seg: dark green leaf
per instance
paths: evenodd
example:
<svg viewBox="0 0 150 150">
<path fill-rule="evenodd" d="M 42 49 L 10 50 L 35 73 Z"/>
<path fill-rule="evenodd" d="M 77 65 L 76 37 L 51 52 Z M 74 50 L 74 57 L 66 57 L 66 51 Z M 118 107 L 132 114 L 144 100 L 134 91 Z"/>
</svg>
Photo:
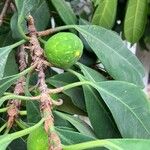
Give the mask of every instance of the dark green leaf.
<svg viewBox="0 0 150 150">
<path fill-rule="evenodd" d="M 132 52 L 128 50 L 119 36 L 115 33 L 106 29 L 96 26 L 88 26 L 84 25 L 86 26 L 72 26 L 80 32 L 87 41 L 104 66 L 105 68 L 108 72 L 114 79 L 126 81 L 131 82 L 138 85 L 143 87 L 143 83 L 142 78 L 144 75 L 144 70 L 142 65 L 136 57 Z"/>
<path fill-rule="evenodd" d="M 108 109 L 104 103 L 101 97 L 97 91 L 93 88 L 92 87 L 87 85 L 82 85 L 83 89 L 85 98 L 86 107 L 90 121 L 94 130 L 94 131 L 98 138 L 103 138 L 118 137 L 119 135 L 114 122 Z M 81 76 L 83 75 L 78 75 L 78 78 L 82 81 L 88 80 L 94 82 L 104 81 L 105 80 L 104 77 L 99 76 L 99 73 L 81 64 L 80 65 L 80 69 L 81 67 L 83 74 L 84 72 L 85 77 Z"/>
<path fill-rule="evenodd" d="M 15 140 L 11 142 L 11 143 L 8 147 L 7 149 L 10 150 L 27 150 L 26 142 L 23 138 L 19 138 Z"/>
<path fill-rule="evenodd" d="M 55 111 L 55 113 L 64 119 L 68 121 L 81 133 L 90 137 L 94 137 L 95 139 L 95 136 L 92 129 L 91 130 L 90 126 L 83 121 L 78 118 L 75 117 L 67 114 L 63 113 L 57 111 L 56 113 Z"/>
<path fill-rule="evenodd" d="M 56 87 L 60 87 L 66 85 L 70 83 L 76 82 L 79 80 L 75 77 L 71 75 L 73 74 L 68 73 L 64 73 L 62 74 L 56 75 L 52 77 L 47 79 L 47 83 L 48 83 Z M 70 89 L 66 91 L 62 92 L 71 98 L 74 105 L 78 107 L 83 110 L 85 110 L 85 105 L 83 92 L 81 87 L 77 87 L 77 88 Z"/>
<path fill-rule="evenodd" d="M 16 11 L 11 18 L 10 25 L 12 33 L 12 37 L 15 39 L 22 39 L 22 36 L 21 36 L 19 31 L 17 27 L 16 27 L 18 20 L 18 14 Z M 25 21 L 21 24 L 23 24 L 22 27 L 25 33 L 26 31 L 27 33 L 27 29 L 25 25 Z"/>
<path fill-rule="evenodd" d="M 17 74 L 18 72 L 18 66 L 16 62 L 15 55 L 14 51 L 10 52 L 10 53 L 7 60 L 5 67 L 4 76 L 5 77 Z"/>
<path fill-rule="evenodd" d="M 69 96 L 65 95 L 66 94 L 61 94 L 60 98 L 63 99 L 63 104 L 55 109 L 71 114 L 83 115 L 86 116 L 87 114 L 83 111 L 77 107 L 72 103 L 72 101 Z"/>
<path fill-rule="evenodd" d="M 39 0 L 15 0 L 15 2 L 17 9 L 17 13 L 18 17 L 17 22 L 17 27 L 19 32 L 22 37 L 26 39 L 27 38 L 25 34 L 27 31 L 26 20 L 25 20 L 34 8 L 37 8 L 39 3 Z"/>
<path fill-rule="evenodd" d="M 26 102 L 27 116 L 27 121 L 30 123 L 36 123 L 41 119 L 39 103 L 36 101 L 29 101 L 27 102 Z"/>
<path fill-rule="evenodd" d="M 54 120 L 54 125 L 57 126 L 62 127 L 69 128 L 75 131 L 78 131 L 74 128 L 75 127 L 71 125 L 69 121 L 64 119 L 55 113 L 55 111 L 53 112 Z"/>
<path fill-rule="evenodd" d="M 93 69 L 86 66 L 80 63 L 78 63 L 79 66 L 81 70 L 86 78 L 87 79 L 90 81 L 95 82 L 105 81 L 107 79 L 105 77 Z"/>
<path fill-rule="evenodd" d="M 9 54 L 12 50 L 14 48 L 24 43 L 26 41 L 23 40 L 21 41 L 20 41 L 12 45 L 0 48 L 0 78 L 2 78 L 4 74 L 4 71 L 7 60 Z"/>
<path fill-rule="evenodd" d="M 104 81 L 106 82 L 94 83 L 94 87 L 98 90 L 102 97 L 105 102 L 109 108 L 112 114 L 121 133 L 124 138 L 150 138 L 150 103 L 143 91 L 138 87 L 136 85 L 125 82 L 119 81 Z"/>
<path fill-rule="evenodd" d="M 15 42 L 13 38 L 12 37 L 12 33 L 10 30 L 9 32 L 4 34 L 0 35 L 0 47 L 5 47 L 5 46 L 13 44 Z"/>
<path fill-rule="evenodd" d="M 37 123 L 41 118 L 40 110 L 40 106 L 38 101 L 27 101 L 26 103 L 27 117 L 27 122 L 30 123 Z M 31 78 L 30 74 L 28 74 L 26 80 L 25 91 L 25 95 L 28 96 L 32 96 L 29 90 L 30 78 L 31 80 L 30 76 Z"/>
<path fill-rule="evenodd" d="M 50 20 L 50 16 L 49 9 L 45 0 L 41 0 L 41 1 L 38 6 L 36 9 L 35 7 L 35 9 L 32 13 L 33 17 L 35 21 L 35 25 L 37 30 L 39 31 L 44 30 L 47 26 Z"/>
<path fill-rule="evenodd" d="M 86 135 L 76 132 L 68 130 L 61 129 L 57 127 L 56 129 L 60 138 L 62 142 L 62 144 L 69 145 L 67 144 L 71 145 L 69 144 L 74 144 L 83 142 L 95 140 L 95 138 L 89 137 Z"/>
<path fill-rule="evenodd" d="M 18 78 L 26 74 L 32 70 L 34 68 L 31 67 L 18 74 L 11 76 L 10 76 L 0 79 L 0 96 L 2 96 L 5 91 L 15 82 L 16 82 Z M 2 105 L 3 101 L 0 100 L 0 107 Z"/>
</svg>

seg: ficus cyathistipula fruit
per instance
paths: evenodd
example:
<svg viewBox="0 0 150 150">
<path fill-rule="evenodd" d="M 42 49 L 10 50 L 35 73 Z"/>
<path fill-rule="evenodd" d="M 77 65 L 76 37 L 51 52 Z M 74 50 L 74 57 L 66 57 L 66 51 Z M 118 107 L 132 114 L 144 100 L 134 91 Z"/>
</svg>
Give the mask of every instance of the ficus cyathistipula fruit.
<svg viewBox="0 0 150 150">
<path fill-rule="evenodd" d="M 47 42 L 45 44 L 44 50 L 45 56 L 50 63 L 59 68 L 66 69 L 70 67 L 76 63 L 80 58 L 82 56 L 83 50 L 83 44 L 79 37 L 76 35 L 72 33 L 68 32 L 62 32 L 58 33 L 49 38 Z"/>
<path fill-rule="evenodd" d="M 27 140 L 27 150 L 48 150 L 49 148 L 48 138 L 48 134 L 46 132 L 44 128 L 44 126 L 41 126 L 39 127 L 35 130 L 30 133 Z"/>
</svg>

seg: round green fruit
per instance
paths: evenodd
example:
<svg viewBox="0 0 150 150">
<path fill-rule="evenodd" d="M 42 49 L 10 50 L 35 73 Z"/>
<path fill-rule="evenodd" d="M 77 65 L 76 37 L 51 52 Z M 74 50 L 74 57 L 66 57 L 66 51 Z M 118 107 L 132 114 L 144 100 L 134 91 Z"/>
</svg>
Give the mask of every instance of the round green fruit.
<svg viewBox="0 0 150 150">
<path fill-rule="evenodd" d="M 48 141 L 48 136 L 45 131 L 43 126 L 42 126 L 38 128 L 29 134 L 27 141 L 27 150 L 48 150 L 49 146 Z"/>
<path fill-rule="evenodd" d="M 66 32 L 61 32 L 59 33 L 58 33 L 53 36 L 46 42 L 45 47 L 45 55 L 50 63 L 57 67 L 66 69 L 70 67 L 77 62 L 80 58 L 83 52 L 83 44 L 79 37 L 72 33 Z"/>
</svg>

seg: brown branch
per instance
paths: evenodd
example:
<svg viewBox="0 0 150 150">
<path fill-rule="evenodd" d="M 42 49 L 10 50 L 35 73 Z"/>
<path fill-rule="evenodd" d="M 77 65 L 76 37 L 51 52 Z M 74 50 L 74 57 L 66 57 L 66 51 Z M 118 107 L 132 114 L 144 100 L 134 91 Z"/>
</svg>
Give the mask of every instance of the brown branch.
<svg viewBox="0 0 150 150">
<path fill-rule="evenodd" d="M 2 25 L 4 16 L 5 16 L 7 10 L 10 2 L 12 0 L 6 0 L 3 8 L 0 14 L 0 27 Z"/>
<path fill-rule="evenodd" d="M 7 111 L 8 115 L 8 119 L 7 128 L 9 128 L 9 129 L 13 126 L 14 122 L 18 116 L 21 103 L 21 102 L 22 101 L 16 100 L 15 99 L 8 102 L 9 107 Z M 22 71 L 25 69 L 27 65 L 26 66 L 25 59 L 25 53 L 23 45 L 21 46 L 20 47 L 18 56 L 19 60 L 19 70 Z M 18 79 L 16 85 L 14 89 L 14 94 L 15 94 L 19 95 L 24 93 L 24 87 L 25 79 L 26 78 L 22 77 Z"/>
<path fill-rule="evenodd" d="M 56 32 L 57 30 L 54 29 L 56 28 L 52 29 L 48 29 L 44 31 L 41 31 L 37 32 L 37 35 L 40 36 L 46 36 Z"/>
<path fill-rule="evenodd" d="M 30 47 L 31 55 L 33 63 L 33 64 L 37 63 L 36 71 L 38 72 L 38 86 L 41 93 L 41 100 L 40 98 L 41 106 L 41 110 L 42 114 L 45 119 L 45 121 L 44 125 L 45 129 L 48 134 L 49 140 L 49 150 L 62 150 L 61 142 L 58 135 L 57 134 L 54 129 L 54 121 L 52 113 L 52 105 L 53 105 L 51 97 L 49 95 L 48 88 L 46 84 L 45 77 L 44 69 L 47 67 L 45 63 L 44 64 L 45 60 L 44 57 L 43 50 L 40 45 L 38 40 L 37 33 L 34 23 L 34 18 L 33 20 L 32 16 L 29 16 L 28 21 L 28 27 L 30 39 Z"/>
</svg>

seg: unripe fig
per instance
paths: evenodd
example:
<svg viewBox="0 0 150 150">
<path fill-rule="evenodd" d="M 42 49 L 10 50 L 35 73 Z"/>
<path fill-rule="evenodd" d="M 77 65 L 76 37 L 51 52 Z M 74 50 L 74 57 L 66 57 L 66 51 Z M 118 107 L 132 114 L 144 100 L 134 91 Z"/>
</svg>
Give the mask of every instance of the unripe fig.
<svg viewBox="0 0 150 150">
<path fill-rule="evenodd" d="M 27 150 L 48 150 L 49 146 L 48 141 L 48 136 L 46 132 L 47 131 L 45 131 L 43 126 L 41 126 L 29 134 L 27 141 Z"/>
<path fill-rule="evenodd" d="M 61 68 L 66 69 L 70 67 L 77 62 L 80 58 L 83 52 L 83 44 L 79 37 L 72 33 L 66 32 L 61 32 L 54 35 L 50 38 L 48 40 L 45 44 L 45 55 L 50 63 L 57 67 Z"/>
</svg>

